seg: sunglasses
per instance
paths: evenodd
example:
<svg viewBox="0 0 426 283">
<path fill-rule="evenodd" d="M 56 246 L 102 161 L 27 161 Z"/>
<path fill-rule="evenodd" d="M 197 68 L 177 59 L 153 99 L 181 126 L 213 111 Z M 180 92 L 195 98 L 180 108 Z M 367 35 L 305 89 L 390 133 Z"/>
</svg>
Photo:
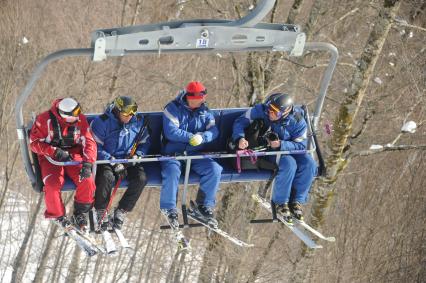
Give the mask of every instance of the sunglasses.
<svg viewBox="0 0 426 283">
<path fill-rule="evenodd" d="M 186 92 L 186 95 L 188 99 L 200 99 L 204 98 L 207 94 L 207 90 L 206 89 L 204 90 L 196 93 Z"/>
</svg>

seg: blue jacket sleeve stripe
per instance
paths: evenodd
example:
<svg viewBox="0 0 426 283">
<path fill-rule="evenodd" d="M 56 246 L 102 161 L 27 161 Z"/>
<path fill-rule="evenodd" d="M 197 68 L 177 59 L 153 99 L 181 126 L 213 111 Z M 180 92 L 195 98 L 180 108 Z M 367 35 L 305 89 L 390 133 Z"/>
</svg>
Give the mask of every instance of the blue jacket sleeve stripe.
<svg viewBox="0 0 426 283">
<path fill-rule="evenodd" d="M 172 115 L 167 108 L 164 111 L 164 116 L 177 127 L 179 127 L 180 124 L 178 118 Z"/>
</svg>

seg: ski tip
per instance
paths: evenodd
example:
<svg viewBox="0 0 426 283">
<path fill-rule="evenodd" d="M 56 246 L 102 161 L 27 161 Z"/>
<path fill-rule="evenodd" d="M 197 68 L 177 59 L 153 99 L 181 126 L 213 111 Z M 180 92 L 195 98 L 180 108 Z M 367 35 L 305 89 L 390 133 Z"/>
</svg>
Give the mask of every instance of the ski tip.
<svg viewBox="0 0 426 283">
<path fill-rule="evenodd" d="M 119 254 L 117 250 L 113 250 L 115 251 L 110 251 L 105 254 L 110 257 L 115 257 L 119 255 L 117 254 Z"/>
<path fill-rule="evenodd" d="M 92 257 L 98 254 L 98 252 L 96 251 L 85 251 L 86 256 L 91 257 Z"/>
<path fill-rule="evenodd" d="M 326 237 L 325 240 L 331 242 L 335 242 L 336 241 L 335 237 Z"/>
</svg>

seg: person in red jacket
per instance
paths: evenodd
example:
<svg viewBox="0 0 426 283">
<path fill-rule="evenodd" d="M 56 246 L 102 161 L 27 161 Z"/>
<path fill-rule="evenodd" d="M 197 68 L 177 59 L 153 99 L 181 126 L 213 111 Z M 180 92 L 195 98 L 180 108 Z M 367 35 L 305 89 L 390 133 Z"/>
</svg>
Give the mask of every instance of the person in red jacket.
<svg viewBox="0 0 426 283">
<path fill-rule="evenodd" d="M 42 113 L 37 116 L 30 133 L 30 149 L 37 154 L 44 186 L 46 211 L 45 209 L 45 217 L 57 221 L 65 227 L 73 224 L 85 231 L 88 223 L 85 214 L 92 206 L 94 199 L 95 186 L 94 179 L 92 175 L 92 166 L 97 157 L 97 145 L 90 131 L 89 125 L 85 117 L 81 112 L 81 108 L 78 102 L 72 98 L 66 98 L 62 99 L 56 99 L 49 110 Z M 76 186 L 76 191 L 74 199 L 74 213 L 71 221 L 67 218 L 63 202 L 61 196 L 61 189 L 64 183 L 64 178 L 66 174 L 73 181 Z M 58 166 L 49 162 L 45 157 L 50 157 L 57 161 L 63 162 L 70 161 L 80 161 L 82 164 L 66 166 Z"/>
</svg>

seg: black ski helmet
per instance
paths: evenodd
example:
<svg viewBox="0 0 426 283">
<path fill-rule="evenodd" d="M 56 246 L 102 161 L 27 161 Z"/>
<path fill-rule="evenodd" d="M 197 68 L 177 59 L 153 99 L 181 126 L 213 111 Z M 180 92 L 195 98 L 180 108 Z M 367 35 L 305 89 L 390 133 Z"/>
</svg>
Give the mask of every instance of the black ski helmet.
<svg viewBox="0 0 426 283">
<path fill-rule="evenodd" d="M 272 94 L 266 99 L 265 104 L 266 107 L 268 112 L 271 111 L 275 112 L 279 119 L 285 118 L 290 114 L 293 109 L 293 105 L 294 105 L 293 99 L 291 95 L 284 93 L 275 93 L 273 94 Z"/>
<path fill-rule="evenodd" d="M 116 98 L 115 99 L 113 103 L 114 107 L 114 109 L 117 111 L 126 116 L 132 115 L 136 114 L 138 106 L 134 99 L 130 97 L 126 96 L 120 96 Z"/>
</svg>

